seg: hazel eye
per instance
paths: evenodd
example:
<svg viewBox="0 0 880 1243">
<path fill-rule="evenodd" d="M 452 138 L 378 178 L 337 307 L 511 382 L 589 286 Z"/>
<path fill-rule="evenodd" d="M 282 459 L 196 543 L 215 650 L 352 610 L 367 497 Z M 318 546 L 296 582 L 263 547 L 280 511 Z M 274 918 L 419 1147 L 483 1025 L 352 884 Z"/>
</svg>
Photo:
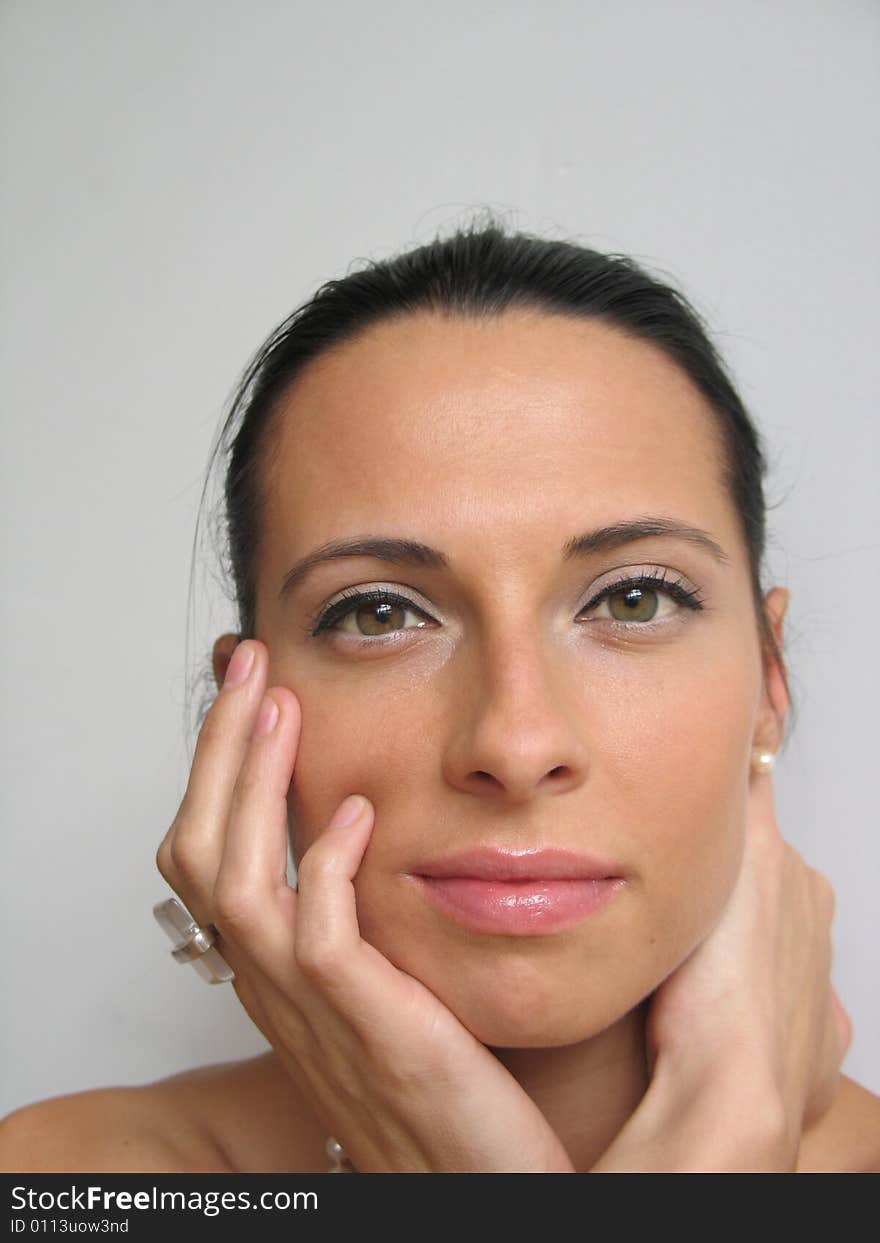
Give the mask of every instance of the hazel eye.
<svg viewBox="0 0 880 1243">
<path fill-rule="evenodd" d="M 376 638 L 394 634 L 405 629 L 421 628 L 429 624 L 427 616 L 408 600 L 385 591 L 354 592 L 331 604 L 320 617 L 312 633 L 316 637 L 331 633 L 343 633 L 353 637 Z M 414 626 L 406 626 L 405 621 L 408 616 L 419 618 Z"/>
<path fill-rule="evenodd" d="M 623 626 L 636 629 L 680 613 L 682 609 L 701 611 L 702 605 L 699 592 L 690 590 L 682 583 L 653 574 L 644 574 L 634 578 L 610 584 L 582 611 Z"/>
<path fill-rule="evenodd" d="M 616 620 L 624 622 L 648 622 L 654 619 L 660 607 L 660 592 L 649 588 L 631 586 L 608 595 L 602 603 L 607 603 L 612 617 Z"/>
<path fill-rule="evenodd" d="M 410 628 L 405 626 L 406 616 L 415 616 L 414 610 L 394 601 L 369 601 L 353 607 L 343 620 L 353 619 L 356 627 L 356 633 L 366 636 L 379 636 L 394 632 L 399 629 Z M 426 622 L 420 621 L 416 626 L 424 626 Z M 345 630 L 342 625 L 335 628 Z"/>
</svg>

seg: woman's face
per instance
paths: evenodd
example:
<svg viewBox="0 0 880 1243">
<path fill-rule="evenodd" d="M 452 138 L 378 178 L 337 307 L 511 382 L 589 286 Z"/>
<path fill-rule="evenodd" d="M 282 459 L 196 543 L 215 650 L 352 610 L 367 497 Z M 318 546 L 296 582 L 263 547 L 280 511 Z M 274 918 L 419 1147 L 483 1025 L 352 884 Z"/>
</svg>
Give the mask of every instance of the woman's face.
<svg viewBox="0 0 880 1243">
<path fill-rule="evenodd" d="M 732 889 L 741 859 L 751 749 L 767 738 L 768 706 L 744 545 L 722 475 L 710 408 L 684 373 L 655 348 L 599 323 L 518 310 L 486 324 L 423 314 L 383 323 L 313 362 L 284 401 L 278 453 L 268 477 L 268 519 L 258 578 L 256 634 L 270 649 L 269 684 L 292 688 L 303 707 L 300 744 L 288 802 L 294 857 L 299 861 L 347 793 L 363 792 L 375 806 L 375 824 L 355 885 L 360 933 L 398 967 L 425 983 L 484 1044 L 508 1048 L 571 1044 L 604 1030 L 644 999 L 708 935 Z M 552 846 L 603 857 L 621 879 L 600 908 L 562 928 L 521 933 L 465 927 L 428 900 L 414 873 L 428 860 L 482 845 L 523 852 Z M 330 542 L 378 537 L 419 542 L 439 554 L 420 563 L 359 554 L 322 560 L 280 594 L 293 565 Z M 565 556 L 566 545 L 589 531 L 658 518 L 703 531 L 720 551 L 671 533 L 605 543 Z M 315 636 L 309 632 L 340 594 L 380 588 L 406 599 L 363 603 Z M 594 599 L 605 587 L 646 573 L 680 586 L 699 609 L 661 587 Z"/>
</svg>

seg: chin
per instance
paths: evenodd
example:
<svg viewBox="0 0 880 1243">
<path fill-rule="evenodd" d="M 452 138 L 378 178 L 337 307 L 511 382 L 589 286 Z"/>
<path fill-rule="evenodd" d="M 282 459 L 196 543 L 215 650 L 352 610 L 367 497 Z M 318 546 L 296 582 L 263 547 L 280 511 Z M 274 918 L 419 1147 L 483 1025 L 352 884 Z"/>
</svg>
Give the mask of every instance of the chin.
<svg viewBox="0 0 880 1243">
<path fill-rule="evenodd" d="M 490 1021 L 487 1026 L 468 1027 L 475 1037 L 490 1049 L 520 1049 L 555 1048 L 575 1045 L 594 1038 L 607 1029 L 605 1025 L 598 1025 L 574 1021 L 563 1027 L 540 1024 L 524 1026 L 522 1022 L 499 1023 Z"/>
<path fill-rule="evenodd" d="M 591 928 L 575 930 L 562 937 L 474 938 L 455 929 L 441 935 L 420 917 L 391 919 L 389 912 L 359 897 L 358 914 L 362 935 L 394 965 L 423 984 L 479 1042 L 490 1048 L 546 1048 L 570 1046 L 592 1039 L 612 1027 L 638 1006 L 663 977 L 665 964 L 660 953 L 638 956 L 620 949 L 634 940 L 637 932 L 617 922 L 598 938 Z"/>
<path fill-rule="evenodd" d="M 419 977 L 478 1041 L 491 1048 L 547 1048 L 574 1045 L 593 1038 L 612 1027 L 639 1004 L 641 993 L 623 996 L 617 989 L 591 994 L 562 982 L 555 989 L 549 980 L 542 981 L 539 987 L 501 989 L 462 979 L 449 980 L 432 973 L 423 973 Z"/>
<path fill-rule="evenodd" d="M 458 1014 L 461 1021 L 477 1039 L 491 1049 L 552 1049 L 591 1040 L 624 1016 L 620 1013 L 597 1015 L 580 1013 L 567 1016 L 552 1016 L 524 1013 L 522 1006 L 503 1007 L 479 1005 L 474 1014 Z"/>
</svg>

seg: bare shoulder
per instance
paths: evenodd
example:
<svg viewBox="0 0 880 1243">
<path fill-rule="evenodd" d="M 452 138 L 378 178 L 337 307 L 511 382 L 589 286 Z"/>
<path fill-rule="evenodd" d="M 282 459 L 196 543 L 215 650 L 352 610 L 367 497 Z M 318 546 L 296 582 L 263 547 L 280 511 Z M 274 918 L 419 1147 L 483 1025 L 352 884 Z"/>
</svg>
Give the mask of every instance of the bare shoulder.
<svg viewBox="0 0 880 1243">
<path fill-rule="evenodd" d="M 0 1123 L 0 1170 L 6 1172 L 180 1172 L 188 1167 L 187 1137 L 155 1116 L 148 1087 L 111 1087 L 61 1095 L 17 1109 Z"/>
<path fill-rule="evenodd" d="M 831 1109 L 804 1137 L 800 1150 L 797 1168 L 799 1173 L 845 1172 L 880 1172 L 880 1097 L 846 1076 L 841 1076 L 837 1097 Z"/>
<path fill-rule="evenodd" d="M 61 1095 L 18 1108 L 0 1122 L 0 1172 L 228 1172 L 230 1167 L 199 1106 L 208 1079 L 218 1084 L 229 1066 L 204 1068 L 208 1072 L 187 1072 L 145 1085 L 108 1087 Z"/>
<path fill-rule="evenodd" d="M 17 1109 L 0 1123 L 0 1172 L 114 1172 L 191 1173 L 327 1172 L 323 1131 L 306 1103 L 269 1053 L 254 1058 L 194 1068 L 145 1085 L 103 1088 L 59 1096 Z"/>
</svg>

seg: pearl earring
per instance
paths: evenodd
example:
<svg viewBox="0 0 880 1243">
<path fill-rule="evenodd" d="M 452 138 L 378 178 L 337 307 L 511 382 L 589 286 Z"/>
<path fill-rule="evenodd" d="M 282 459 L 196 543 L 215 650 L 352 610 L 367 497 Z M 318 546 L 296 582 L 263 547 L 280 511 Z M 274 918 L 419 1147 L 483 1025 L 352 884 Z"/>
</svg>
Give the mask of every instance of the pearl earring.
<svg viewBox="0 0 880 1243">
<path fill-rule="evenodd" d="M 328 1173 L 351 1173 L 355 1172 L 343 1147 L 336 1138 L 328 1135 L 324 1151 L 333 1163 L 329 1169 Z"/>
<path fill-rule="evenodd" d="M 773 769 L 776 759 L 775 753 L 767 751 L 758 751 L 753 751 L 751 762 L 751 766 L 754 771 L 760 773 L 768 773 Z"/>
</svg>

